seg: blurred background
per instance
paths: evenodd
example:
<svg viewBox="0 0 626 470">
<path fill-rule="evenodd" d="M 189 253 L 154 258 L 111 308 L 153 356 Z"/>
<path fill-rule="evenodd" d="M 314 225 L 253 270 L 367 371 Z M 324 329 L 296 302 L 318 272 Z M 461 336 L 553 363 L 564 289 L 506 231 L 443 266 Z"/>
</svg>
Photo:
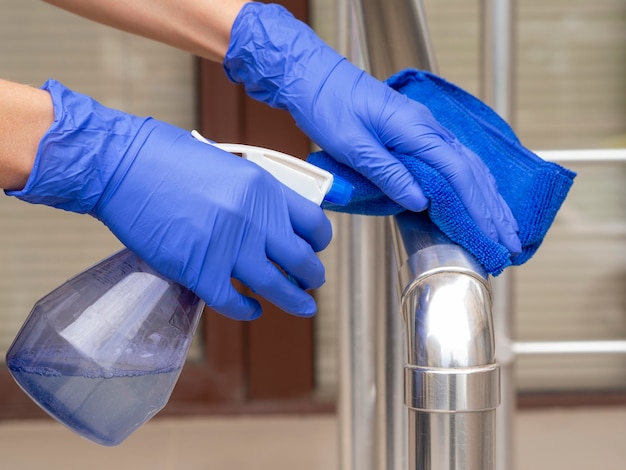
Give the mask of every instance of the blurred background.
<svg viewBox="0 0 626 470">
<path fill-rule="evenodd" d="M 0 368 L 0 467 L 5 468 L 110 468 L 113 464 L 127 468 L 222 468 L 336 468 L 335 406 L 337 395 L 336 247 L 332 244 L 321 256 L 327 268 L 327 284 L 316 293 L 320 313 L 312 320 L 295 319 L 265 304 L 264 318 L 251 324 L 236 323 L 207 310 L 181 379 L 166 410 L 117 449 L 103 449 L 82 440 L 49 419 L 15 385 L 2 364 Z M 220 65 L 207 63 L 178 50 L 102 26 L 35 0 L 0 0 L 0 78 L 39 86 L 50 77 L 109 106 L 131 113 L 149 115 L 187 129 L 199 129 L 209 138 L 264 146 L 306 157 L 311 145 L 284 113 L 246 99 L 242 90 L 226 81 Z M 626 3 L 622 0 L 517 0 L 516 13 L 515 113 L 512 122 L 522 142 L 532 150 L 626 148 Z M 601 340 L 626 339 L 626 164 L 589 162 L 569 166 L 580 174 L 543 246 L 527 265 L 511 269 L 516 340 Z M 626 355 L 572 356 L 519 357 L 515 366 L 519 413 L 517 439 L 517 468 L 624 468 L 626 426 Z M 2 358 L 35 302 L 70 277 L 122 247 L 101 223 L 92 218 L 27 204 L 4 196 L 0 198 L 0 349 Z M 480 95 L 480 2 L 476 0 L 425 0 L 425 4 L 441 75 L 476 95 Z M 337 36 L 334 0 L 281 1 L 333 45 Z"/>
</svg>

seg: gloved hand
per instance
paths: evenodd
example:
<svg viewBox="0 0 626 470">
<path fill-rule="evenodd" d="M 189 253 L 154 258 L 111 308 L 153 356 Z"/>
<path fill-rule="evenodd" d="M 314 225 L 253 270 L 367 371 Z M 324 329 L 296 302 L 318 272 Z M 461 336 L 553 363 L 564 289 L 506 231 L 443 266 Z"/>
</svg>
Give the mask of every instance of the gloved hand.
<svg viewBox="0 0 626 470">
<path fill-rule="evenodd" d="M 324 281 L 324 269 L 315 252 L 325 248 L 331 237 L 330 223 L 320 208 L 279 183 L 274 177 L 253 163 L 194 139 L 189 132 L 150 118 L 141 118 L 107 108 L 87 97 L 69 90 L 58 82 L 50 81 L 43 87 L 51 93 L 56 120 L 41 141 L 33 170 L 24 190 L 6 192 L 29 202 L 44 204 L 97 217 L 129 248 L 163 275 L 191 289 L 210 306 L 219 312 L 236 319 L 247 320 L 257 318 L 261 312 L 257 301 L 239 294 L 231 283 L 231 277 L 238 279 L 255 291 L 289 313 L 310 317 L 316 310 L 315 301 L 303 289 L 319 287 Z M 302 288 L 289 281 L 276 265 L 296 279 Z"/>
<path fill-rule="evenodd" d="M 442 173 L 455 189 L 474 220 L 490 238 L 503 244 L 513 253 L 521 253 L 521 245 L 517 234 L 518 226 L 509 208 L 498 192 L 493 178 L 479 157 L 465 147 L 448 131 L 436 121 L 428 109 L 400 94 L 353 65 L 327 45 L 305 24 L 297 20 L 281 6 L 249 2 L 242 8 L 232 28 L 230 45 L 224 60 L 224 67 L 231 81 L 244 84 L 249 95 L 256 99 L 289 111 L 300 128 L 323 149 L 338 161 L 350 166 L 368 178 L 393 200 L 412 211 L 424 211 L 429 203 L 416 180 L 388 150 L 393 150 L 421 159 Z"/>
</svg>

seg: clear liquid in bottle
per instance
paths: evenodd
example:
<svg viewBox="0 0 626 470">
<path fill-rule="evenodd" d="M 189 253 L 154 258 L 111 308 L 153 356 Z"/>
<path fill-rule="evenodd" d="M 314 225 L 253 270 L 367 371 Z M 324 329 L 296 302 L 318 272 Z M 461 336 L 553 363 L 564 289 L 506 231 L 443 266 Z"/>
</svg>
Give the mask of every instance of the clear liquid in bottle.
<svg viewBox="0 0 626 470">
<path fill-rule="evenodd" d="M 123 250 L 70 280 L 37 302 L 9 350 L 6 358 L 9 371 L 20 386 L 34 401 L 52 416 L 82 436 L 103 445 L 117 445 L 165 406 L 182 369 L 204 305 L 195 294 L 176 283 L 163 278 L 130 251 Z"/>
</svg>

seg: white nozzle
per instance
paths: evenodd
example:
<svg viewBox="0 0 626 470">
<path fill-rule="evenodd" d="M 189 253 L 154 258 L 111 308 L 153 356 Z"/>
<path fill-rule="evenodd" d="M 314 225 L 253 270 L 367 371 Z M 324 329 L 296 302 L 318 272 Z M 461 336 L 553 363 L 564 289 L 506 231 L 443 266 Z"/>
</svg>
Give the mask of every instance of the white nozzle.
<svg viewBox="0 0 626 470">
<path fill-rule="evenodd" d="M 191 135 L 198 140 L 231 153 L 241 154 L 243 158 L 253 162 L 260 166 L 270 173 L 283 184 L 309 200 L 319 205 L 325 199 L 329 202 L 339 205 L 345 205 L 349 202 L 353 189 L 351 185 L 327 171 L 288 154 L 264 148 L 240 144 L 220 143 L 215 143 L 206 139 L 194 130 Z"/>
</svg>

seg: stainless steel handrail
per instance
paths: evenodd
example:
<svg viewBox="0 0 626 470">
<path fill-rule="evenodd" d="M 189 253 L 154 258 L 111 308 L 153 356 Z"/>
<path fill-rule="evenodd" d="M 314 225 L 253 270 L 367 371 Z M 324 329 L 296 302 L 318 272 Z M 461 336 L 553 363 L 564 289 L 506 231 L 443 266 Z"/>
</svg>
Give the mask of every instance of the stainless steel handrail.
<svg viewBox="0 0 626 470">
<path fill-rule="evenodd" d="M 595 354 L 626 354 L 626 340 L 597 340 L 593 341 L 516 341 L 511 344 L 511 350 L 516 356 L 531 355 L 553 355 L 557 354 L 562 355 L 583 354 L 588 355 Z"/>
<path fill-rule="evenodd" d="M 622 162 L 626 162 L 626 149 L 622 148 L 616 148 L 604 149 L 596 149 L 544 150 L 539 150 L 535 151 L 540 157 L 546 160 L 565 164 L 576 163 L 591 163 L 595 164 L 599 163 Z"/>
<path fill-rule="evenodd" d="M 352 325 L 347 337 L 342 334 L 340 373 L 345 373 L 350 379 L 341 378 L 340 405 L 341 469 L 434 469 L 459 468 L 487 470 L 495 468 L 495 408 L 499 400 L 499 377 L 495 357 L 494 335 L 491 317 L 491 294 L 488 279 L 482 268 L 465 250 L 453 244 L 424 214 L 405 214 L 389 219 L 398 274 L 399 301 L 406 333 L 405 368 L 404 377 L 396 372 L 402 369 L 398 353 L 401 348 L 398 333 L 402 328 L 400 315 L 389 298 L 381 299 L 372 293 L 388 296 L 393 292 L 379 288 L 387 283 L 380 275 L 378 287 L 352 281 L 352 297 L 342 315 L 342 331 Z M 341 2 L 339 18 L 347 22 L 340 41 L 347 56 L 381 79 L 407 66 L 436 71 L 436 67 L 421 1 L 383 0 Z M 378 270 L 380 266 L 367 265 L 353 247 L 364 247 L 364 228 L 380 234 L 380 225 L 364 226 L 363 220 L 356 218 L 343 222 L 339 230 L 351 230 L 351 242 L 343 247 L 354 254 L 348 264 L 362 272 L 346 274 L 349 279 L 358 279 L 364 270 Z M 359 369 L 372 366 L 369 348 L 362 344 L 360 356 L 354 348 L 366 337 L 371 339 L 371 309 L 360 310 L 354 307 L 362 303 L 368 297 L 371 305 L 379 305 L 376 341 L 376 377 L 372 391 L 371 374 Z M 377 413 L 362 399 L 364 391 L 371 398 L 375 395 Z M 451 315 L 462 330 L 450 323 L 440 324 L 444 314 Z M 402 391 L 404 387 L 405 410 L 396 408 Z M 385 247 L 369 245 L 370 251 L 381 252 Z M 390 267 L 394 262 L 389 255 L 384 263 Z M 400 422 L 409 428 L 403 433 L 398 428 Z M 459 330 L 465 341 L 459 345 Z M 372 450 L 372 434 L 377 436 Z M 405 383 L 398 386 L 398 376 Z"/>
<path fill-rule="evenodd" d="M 516 0 L 480 0 L 481 16 L 481 69 L 481 99 L 489 105 L 506 121 L 514 127 L 513 121 L 515 104 L 514 95 L 516 44 L 515 24 Z M 494 300 L 493 310 L 496 341 L 496 357 L 500 365 L 501 381 L 501 402 L 496 415 L 496 470 L 512 470 L 514 466 L 513 451 L 515 436 L 514 413 L 516 402 L 516 393 L 515 378 L 511 351 L 505 347 L 511 343 L 513 334 L 512 285 L 512 274 L 506 271 L 492 281 Z"/>
<path fill-rule="evenodd" d="M 398 289 L 407 337 L 407 359 L 405 367 L 405 404 L 408 408 L 408 469 L 475 469 L 487 470 L 495 468 L 496 409 L 500 400 L 499 368 L 495 358 L 495 346 L 491 307 L 491 289 L 487 275 L 481 265 L 462 248 L 454 244 L 423 214 L 402 213 L 394 218 L 392 233 L 398 267 Z"/>
<path fill-rule="evenodd" d="M 340 302 L 340 449 L 342 470 L 443 469 L 452 468 L 512 470 L 513 424 L 515 393 L 512 362 L 517 354 L 621 353 L 625 342 L 516 342 L 512 340 L 512 314 L 510 306 L 510 279 L 505 272 L 490 288 L 488 279 L 468 254 L 451 243 L 423 215 L 407 214 L 389 219 L 394 247 L 400 304 L 407 339 L 398 337 L 402 327 L 396 304 L 390 296 L 388 277 L 393 277 L 394 258 L 379 255 L 388 239 L 381 220 L 342 216 L 338 230 L 343 269 L 340 281 L 351 294 Z M 407 66 L 437 71 L 421 0 L 339 0 L 340 51 L 381 79 Z M 510 122 L 512 116 L 513 38 L 515 0 L 483 0 L 483 99 Z M 622 161 L 625 150 L 539 151 L 541 157 L 558 162 Z M 438 328 L 437 320 L 451 311 L 461 319 L 466 340 L 460 349 L 452 328 Z M 404 410 L 399 403 L 403 385 L 398 365 L 400 355 L 407 357 L 404 375 Z M 438 300 L 448 298 L 460 299 L 451 310 Z M 495 420 L 499 394 L 503 397 Z M 379 270 L 380 276 L 362 275 Z"/>
</svg>

